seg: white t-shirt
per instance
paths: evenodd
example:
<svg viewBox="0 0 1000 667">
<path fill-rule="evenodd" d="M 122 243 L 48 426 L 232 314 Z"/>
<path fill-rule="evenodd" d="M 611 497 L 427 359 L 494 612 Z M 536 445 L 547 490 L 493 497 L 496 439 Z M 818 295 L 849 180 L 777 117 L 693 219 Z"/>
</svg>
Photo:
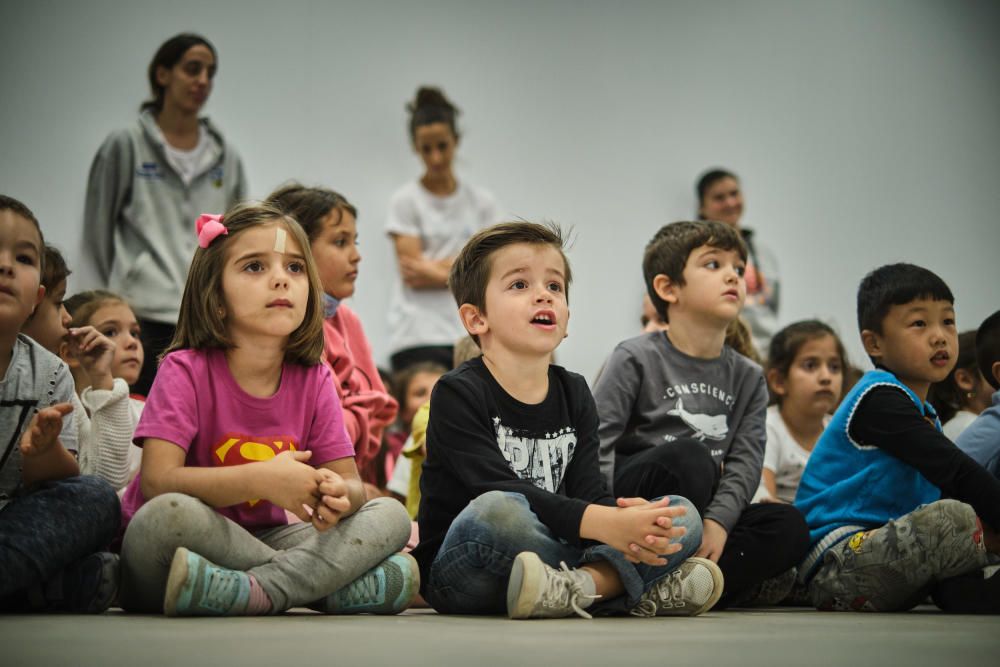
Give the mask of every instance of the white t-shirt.
<svg viewBox="0 0 1000 667">
<path fill-rule="evenodd" d="M 944 425 L 942 429 L 945 436 L 953 442 L 957 439 L 960 434 L 976 419 L 977 415 L 971 412 L 964 410 L 960 410 Z"/>
<path fill-rule="evenodd" d="M 474 233 L 498 221 L 497 205 L 491 194 L 480 188 L 459 182 L 454 194 L 442 197 L 432 194 L 417 181 L 405 185 L 391 198 L 385 229 L 387 233 L 420 238 L 424 257 L 437 260 L 455 256 Z M 412 347 L 435 345 L 453 345 L 465 332 L 458 317 L 456 304 L 448 288 L 414 290 L 407 287 L 397 275 L 391 298 L 388 316 L 390 331 L 390 349 L 393 353 Z"/>
<path fill-rule="evenodd" d="M 790 503 L 794 502 L 798 486 L 811 452 L 802 448 L 789 432 L 780 414 L 778 405 L 768 407 L 766 418 L 766 443 L 763 466 L 774 473 L 778 499 Z M 824 425 L 829 424 L 830 416 L 824 417 Z M 759 491 L 755 499 L 759 499 L 761 492 Z M 762 481 L 761 489 L 766 494 Z"/>
<path fill-rule="evenodd" d="M 199 126 L 199 133 L 197 145 L 188 151 L 174 147 L 166 140 L 164 135 L 160 131 L 160 138 L 163 144 L 166 160 L 177 173 L 185 185 L 190 185 L 194 178 L 210 166 L 210 164 L 205 164 L 207 155 L 209 155 L 210 139 L 207 133 Z M 211 155 L 211 160 L 215 160 L 215 156 Z"/>
</svg>

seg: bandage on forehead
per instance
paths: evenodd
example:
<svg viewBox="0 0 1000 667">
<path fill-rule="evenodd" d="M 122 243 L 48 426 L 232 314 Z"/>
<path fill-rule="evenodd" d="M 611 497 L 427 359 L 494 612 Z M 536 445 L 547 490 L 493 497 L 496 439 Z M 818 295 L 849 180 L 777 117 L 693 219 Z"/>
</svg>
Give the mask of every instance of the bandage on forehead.
<svg viewBox="0 0 1000 667">
<path fill-rule="evenodd" d="M 274 246 L 274 252 L 285 254 L 287 234 L 286 230 L 280 227 L 275 227 L 275 233 L 276 231 Z"/>
</svg>

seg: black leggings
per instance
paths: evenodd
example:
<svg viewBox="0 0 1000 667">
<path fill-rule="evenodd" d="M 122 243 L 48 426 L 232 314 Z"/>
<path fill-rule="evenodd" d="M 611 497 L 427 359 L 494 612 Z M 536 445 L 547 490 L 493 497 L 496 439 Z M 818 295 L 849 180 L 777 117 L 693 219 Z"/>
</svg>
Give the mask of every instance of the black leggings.
<svg viewBox="0 0 1000 667">
<path fill-rule="evenodd" d="M 725 548 L 718 562 L 725 579 L 724 594 L 715 608 L 720 609 L 739 601 L 763 581 L 782 573 L 799 563 L 805 554 L 809 544 L 808 528 L 802 515 L 794 506 L 783 504 L 754 504 L 746 507 L 729 533 Z M 614 491 L 617 496 L 651 498 L 667 495 L 685 496 L 703 515 L 718 486 L 720 471 L 703 443 L 692 439 L 680 439 L 672 442 L 659 444 L 634 455 L 617 457 Z"/>
</svg>

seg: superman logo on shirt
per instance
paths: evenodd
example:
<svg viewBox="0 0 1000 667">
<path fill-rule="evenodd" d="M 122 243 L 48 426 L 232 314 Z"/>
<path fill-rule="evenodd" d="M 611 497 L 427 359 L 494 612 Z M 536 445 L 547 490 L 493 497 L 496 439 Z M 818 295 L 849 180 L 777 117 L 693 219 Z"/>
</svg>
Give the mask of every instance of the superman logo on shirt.
<svg viewBox="0 0 1000 667">
<path fill-rule="evenodd" d="M 284 451 L 297 451 L 299 447 L 292 436 L 268 436 L 264 437 L 235 433 L 227 433 L 221 437 L 216 444 L 212 446 L 212 459 L 214 464 L 220 467 L 242 465 L 248 463 L 268 461 Z M 260 499 L 248 500 L 248 506 L 252 507 L 259 503 Z"/>
</svg>

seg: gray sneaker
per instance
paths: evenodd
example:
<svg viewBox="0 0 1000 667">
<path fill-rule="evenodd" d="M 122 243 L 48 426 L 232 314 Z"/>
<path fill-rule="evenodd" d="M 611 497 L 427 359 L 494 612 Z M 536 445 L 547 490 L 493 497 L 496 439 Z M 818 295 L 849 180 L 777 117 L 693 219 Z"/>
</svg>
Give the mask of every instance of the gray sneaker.
<svg viewBox="0 0 1000 667">
<path fill-rule="evenodd" d="M 582 601 L 596 599 L 599 595 L 588 595 L 584 592 L 590 576 L 584 572 L 571 569 L 562 561 L 560 570 L 546 565 L 534 552 L 522 552 L 515 558 L 507 588 L 507 607 L 509 617 L 513 619 L 540 618 L 561 618 L 576 614 L 585 618 L 593 618 L 579 605 Z"/>
<path fill-rule="evenodd" d="M 691 557 L 675 570 L 659 580 L 641 596 L 636 606 L 630 611 L 631 615 L 644 617 L 661 616 L 696 616 L 712 608 L 718 601 L 723 591 L 723 576 L 718 566 L 710 560 L 697 557 Z"/>
</svg>

